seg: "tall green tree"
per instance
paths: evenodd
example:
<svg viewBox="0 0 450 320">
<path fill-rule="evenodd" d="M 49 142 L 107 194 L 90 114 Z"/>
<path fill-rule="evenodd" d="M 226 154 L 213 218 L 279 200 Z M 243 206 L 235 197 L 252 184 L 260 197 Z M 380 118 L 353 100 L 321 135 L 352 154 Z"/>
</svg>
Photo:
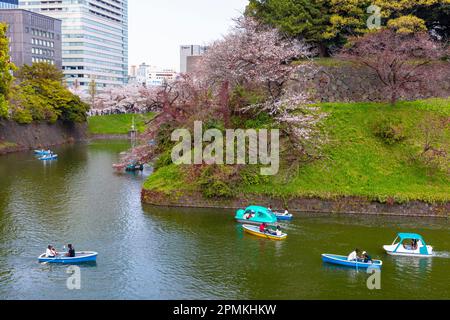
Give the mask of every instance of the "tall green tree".
<svg viewBox="0 0 450 320">
<path fill-rule="evenodd" d="M 291 36 L 303 38 L 318 45 L 323 49 L 325 47 L 329 49 L 335 46 L 339 47 L 346 43 L 348 37 L 363 35 L 368 31 L 367 20 L 374 12 L 368 12 L 369 5 L 377 5 L 381 10 L 382 26 L 388 27 L 400 33 L 412 33 L 428 30 L 446 40 L 449 36 L 450 14 L 450 0 L 316 0 L 250 0 L 245 14 L 256 18 L 263 23 L 278 27 Z"/>
<path fill-rule="evenodd" d="M 20 123 L 25 124 L 34 121 L 46 121 L 52 124 L 58 120 L 68 122 L 84 122 L 87 118 L 86 114 L 89 109 L 88 105 L 81 101 L 79 97 L 71 93 L 63 84 L 63 73 L 54 66 L 47 63 L 35 63 L 30 66 L 24 65 L 17 73 L 19 81 L 13 89 L 14 91 L 11 98 L 11 107 L 12 119 Z"/>
<path fill-rule="evenodd" d="M 245 15 L 256 18 L 266 24 L 278 28 L 287 35 L 295 37 L 301 37 L 304 41 L 320 44 L 324 42 L 323 34 L 326 29 L 326 25 L 329 18 L 328 10 L 326 7 L 326 0 L 311 1 L 309 0 L 250 0 L 249 4 L 246 9 Z"/>
<path fill-rule="evenodd" d="M 13 81 L 13 77 L 12 73 L 15 69 L 14 65 L 11 61 L 9 53 L 9 40 L 6 33 L 8 26 L 4 23 L 0 23 L 0 118 L 7 117 L 8 113 L 8 100 L 10 92 L 11 85 Z"/>
<path fill-rule="evenodd" d="M 57 68 L 53 65 L 43 62 L 38 63 L 33 63 L 31 66 L 25 65 L 20 68 L 16 74 L 16 77 L 21 81 L 31 80 L 35 81 L 48 80 L 57 81 L 62 83 L 64 76 L 63 72 Z"/>
</svg>

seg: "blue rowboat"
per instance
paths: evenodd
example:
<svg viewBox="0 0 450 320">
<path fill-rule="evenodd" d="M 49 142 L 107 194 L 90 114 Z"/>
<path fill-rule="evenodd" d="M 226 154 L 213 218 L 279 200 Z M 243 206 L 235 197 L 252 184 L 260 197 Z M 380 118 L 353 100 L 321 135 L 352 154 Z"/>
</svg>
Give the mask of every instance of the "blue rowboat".
<svg viewBox="0 0 450 320">
<path fill-rule="evenodd" d="M 84 252 L 78 252 L 76 253 L 76 257 L 68 257 L 61 255 L 60 255 L 56 257 L 46 257 L 45 253 L 41 255 L 38 259 L 40 263 L 48 263 L 69 264 L 73 264 L 96 261 L 98 254 L 97 252 L 91 252 L 88 251 Z"/>
<path fill-rule="evenodd" d="M 52 152 L 49 150 L 34 150 L 34 153 L 37 155 L 45 156 L 46 155 L 50 155 Z"/>
<path fill-rule="evenodd" d="M 144 169 L 144 165 L 142 164 L 130 164 L 124 169 L 129 172 L 143 171 Z"/>
<path fill-rule="evenodd" d="M 366 263 L 361 260 L 355 261 L 349 261 L 346 256 L 337 255 L 331 254 L 322 254 L 322 258 L 323 262 L 350 267 L 355 268 L 367 269 L 368 268 L 381 268 L 383 264 L 381 260 L 375 260 L 374 259 L 372 263 Z"/>
<path fill-rule="evenodd" d="M 58 159 L 58 155 L 56 154 L 48 154 L 50 155 L 45 155 L 42 157 L 38 159 L 42 161 L 47 161 L 54 160 Z"/>
<path fill-rule="evenodd" d="M 276 213 L 278 212 L 274 213 L 278 220 L 281 221 L 291 221 L 293 219 L 293 215 L 291 214 L 287 214 L 287 215 L 283 213 Z"/>
</svg>

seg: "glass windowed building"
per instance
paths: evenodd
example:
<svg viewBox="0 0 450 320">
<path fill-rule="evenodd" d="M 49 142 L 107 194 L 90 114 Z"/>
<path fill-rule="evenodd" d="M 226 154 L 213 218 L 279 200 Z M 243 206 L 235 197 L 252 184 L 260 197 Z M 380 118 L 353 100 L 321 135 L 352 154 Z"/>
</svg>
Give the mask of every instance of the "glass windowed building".
<svg viewBox="0 0 450 320">
<path fill-rule="evenodd" d="M 73 86 L 76 82 L 82 89 L 87 90 L 91 81 L 95 80 L 99 89 L 110 86 L 117 86 L 127 83 L 128 75 L 128 0 L 59 0 L 57 1 L 19 1 L 20 8 L 36 12 L 62 20 L 62 67 L 69 86 Z"/>
<path fill-rule="evenodd" d="M 0 9 L 11 9 L 18 8 L 18 0 L 0 0 Z"/>
</svg>

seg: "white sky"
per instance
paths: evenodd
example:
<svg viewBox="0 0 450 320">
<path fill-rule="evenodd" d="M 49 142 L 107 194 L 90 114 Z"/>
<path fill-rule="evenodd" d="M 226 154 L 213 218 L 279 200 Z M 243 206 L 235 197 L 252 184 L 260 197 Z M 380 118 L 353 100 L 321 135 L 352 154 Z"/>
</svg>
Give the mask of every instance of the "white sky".
<svg viewBox="0 0 450 320">
<path fill-rule="evenodd" d="M 237 17 L 243 13 L 249 0 L 129 0 L 129 65 L 137 65 L 143 62 L 155 66 L 179 70 L 179 45 L 207 44 L 219 38 L 228 31 L 232 23 L 231 19 Z"/>
</svg>

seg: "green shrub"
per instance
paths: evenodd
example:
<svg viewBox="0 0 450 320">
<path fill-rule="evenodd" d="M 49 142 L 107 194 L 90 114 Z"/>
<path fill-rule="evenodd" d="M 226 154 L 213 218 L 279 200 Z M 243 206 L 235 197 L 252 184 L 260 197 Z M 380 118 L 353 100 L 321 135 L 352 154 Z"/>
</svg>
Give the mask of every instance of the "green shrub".
<svg viewBox="0 0 450 320">
<path fill-rule="evenodd" d="M 7 118 L 8 114 L 8 108 L 9 110 L 8 103 L 2 94 L 1 96 L 0 94 L 0 119 L 3 118 Z"/>
<path fill-rule="evenodd" d="M 405 128 L 401 121 L 397 119 L 383 119 L 375 124 L 373 128 L 374 135 L 382 140 L 385 144 L 389 145 L 393 145 L 402 141 L 406 139 Z"/>
<path fill-rule="evenodd" d="M 198 184 L 202 193 L 204 197 L 208 198 L 212 198 L 216 197 L 221 198 L 229 198 L 235 196 L 233 185 L 233 180 L 234 171 L 232 167 L 226 166 L 207 166 L 200 175 L 198 180 Z"/>
<path fill-rule="evenodd" d="M 31 114 L 30 110 L 22 108 L 18 107 L 20 108 L 14 108 L 12 111 L 12 120 L 13 120 L 20 124 L 28 124 L 32 122 L 33 120 L 32 114 Z"/>
<path fill-rule="evenodd" d="M 240 177 L 243 185 L 249 186 L 256 185 L 260 185 L 266 183 L 268 183 L 269 180 L 268 176 L 264 176 L 260 174 L 260 168 L 257 166 L 246 166 L 245 168 L 240 171 Z"/>
<path fill-rule="evenodd" d="M 171 165 L 173 163 L 171 155 L 172 155 L 172 153 L 170 149 L 160 155 L 155 162 L 154 167 L 154 169 L 155 171 L 163 167 Z"/>
</svg>

